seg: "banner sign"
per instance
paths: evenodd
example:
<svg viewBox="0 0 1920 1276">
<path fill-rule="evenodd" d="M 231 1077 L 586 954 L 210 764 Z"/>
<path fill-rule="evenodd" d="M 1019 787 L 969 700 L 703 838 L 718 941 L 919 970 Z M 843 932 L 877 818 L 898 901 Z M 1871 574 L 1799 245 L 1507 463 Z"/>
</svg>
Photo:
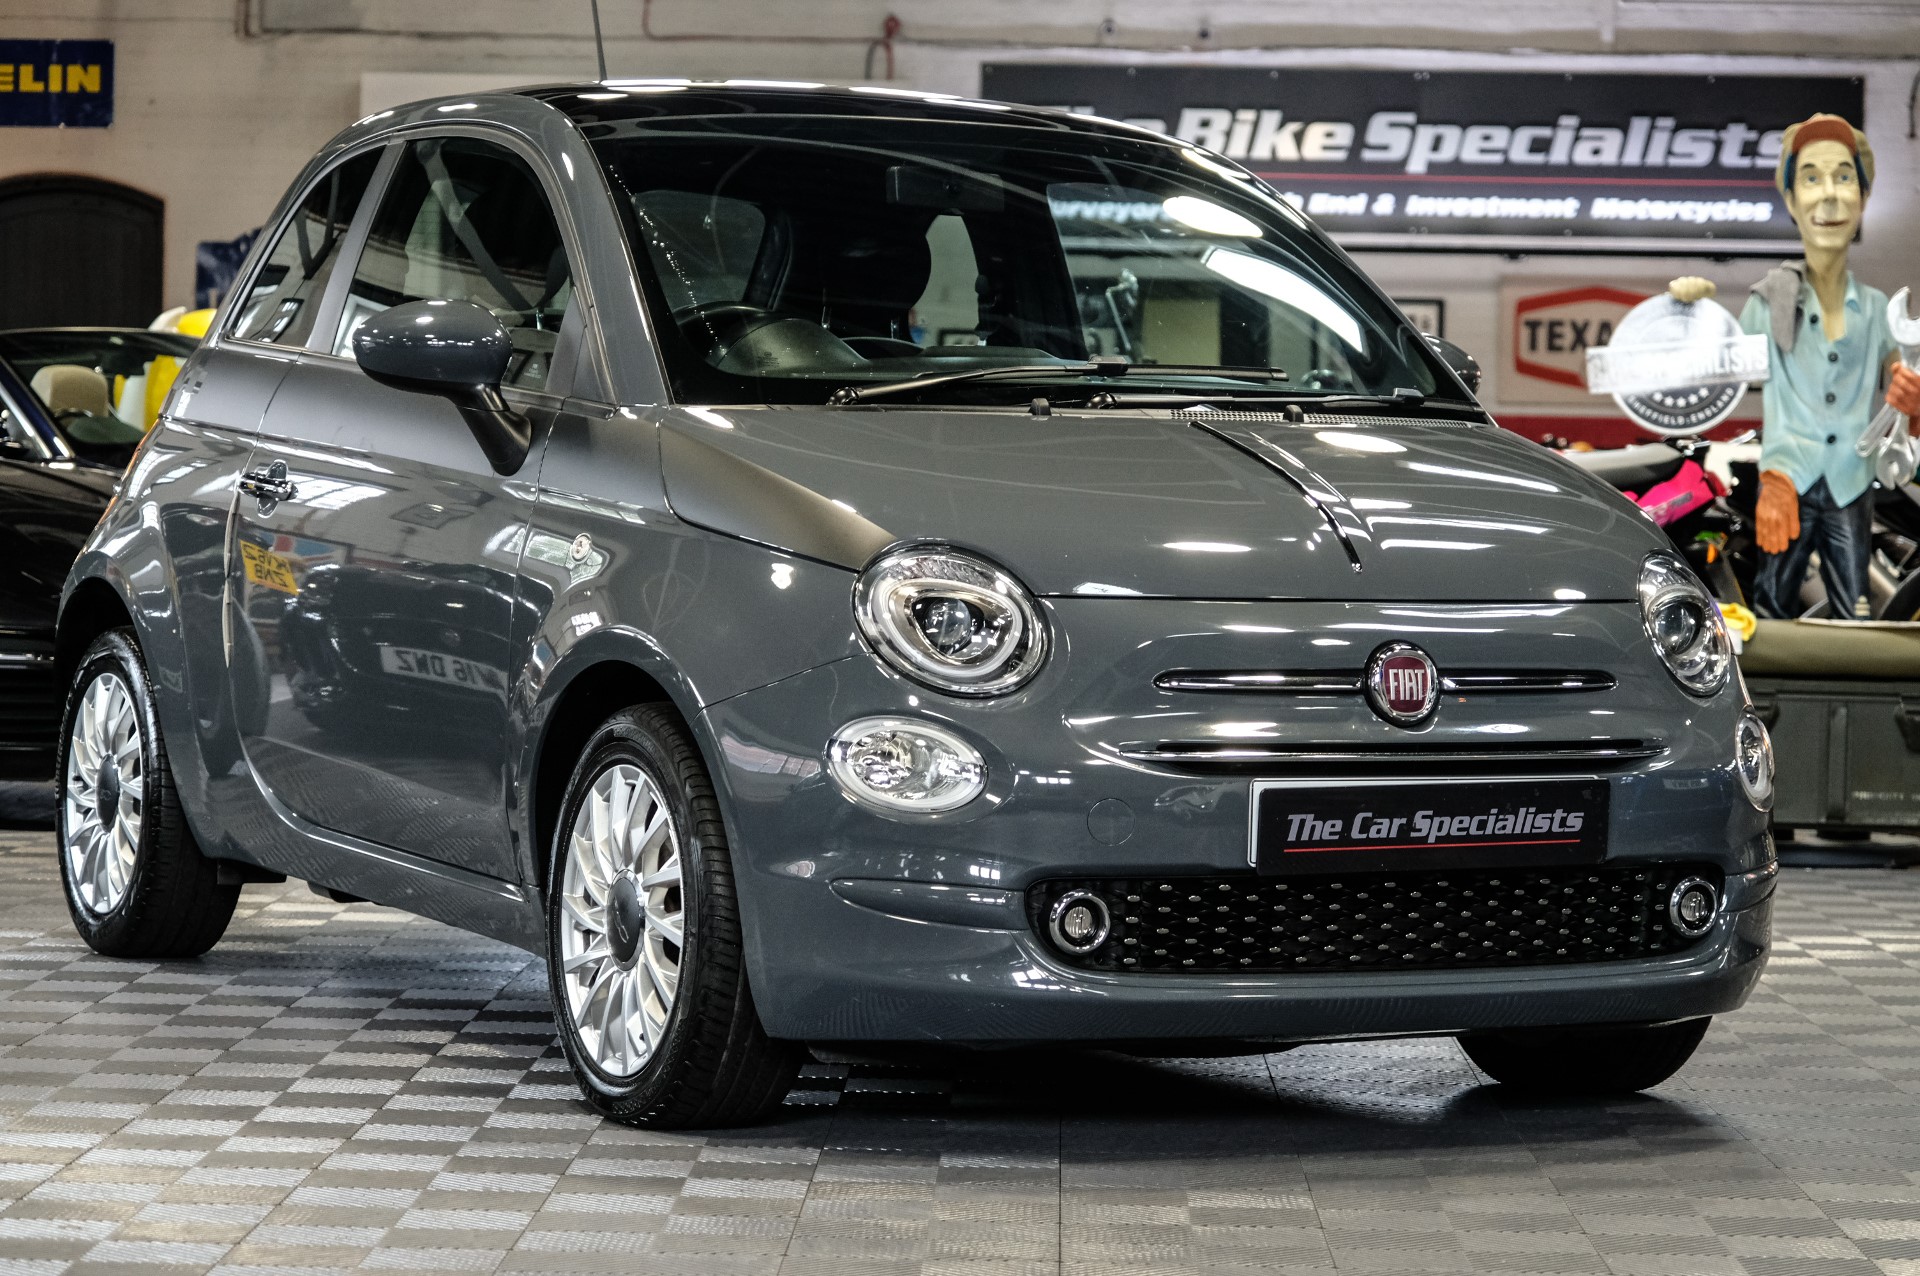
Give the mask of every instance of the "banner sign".
<svg viewBox="0 0 1920 1276">
<path fill-rule="evenodd" d="M 44 40 L 0 39 L 0 126 L 29 127 L 108 127 L 113 119 L 114 48 L 111 40 Z"/>
<path fill-rule="evenodd" d="M 1798 254 L 1799 236 L 1771 182 L 1784 128 L 1821 110 L 1863 122 L 1863 80 L 1848 77 L 1295 69 L 1234 66 L 1139 66 L 1021 63 L 983 65 L 983 96 L 1106 116 L 1156 129 L 1246 164 L 1347 247 L 1714 254 Z"/>
</svg>

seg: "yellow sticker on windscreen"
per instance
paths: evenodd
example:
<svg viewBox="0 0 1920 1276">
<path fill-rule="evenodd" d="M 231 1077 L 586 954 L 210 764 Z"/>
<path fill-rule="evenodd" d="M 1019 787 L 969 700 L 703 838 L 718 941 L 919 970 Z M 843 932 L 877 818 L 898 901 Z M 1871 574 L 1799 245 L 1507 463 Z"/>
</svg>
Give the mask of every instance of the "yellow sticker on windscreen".
<svg viewBox="0 0 1920 1276">
<path fill-rule="evenodd" d="M 241 547 L 246 578 L 251 582 L 268 588 L 291 594 L 298 594 L 298 587 L 290 565 L 285 558 L 254 544 L 242 541 Z"/>
</svg>

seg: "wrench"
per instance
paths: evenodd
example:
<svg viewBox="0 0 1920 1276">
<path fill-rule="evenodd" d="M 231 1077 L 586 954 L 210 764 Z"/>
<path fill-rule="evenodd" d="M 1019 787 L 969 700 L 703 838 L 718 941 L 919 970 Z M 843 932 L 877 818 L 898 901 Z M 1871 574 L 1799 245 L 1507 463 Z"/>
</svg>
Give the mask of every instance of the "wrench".
<svg viewBox="0 0 1920 1276">
<path fill-rule="evenodd" d="M 1911 369 L 1920 370 L 1920 318 L 1909 317 L 1906 310 L 1910 290 L 1903 286 L 1889 301 L 1887 315 L 1889 329 L 1899 347 L 1902 362 Z M 1864 457 L 1874 454 L 1885 438 L 1898 427 L 1901 415 L 1890 405 L 1884 405 L 1855 444 L 1856 455 Z"/>
</svg>

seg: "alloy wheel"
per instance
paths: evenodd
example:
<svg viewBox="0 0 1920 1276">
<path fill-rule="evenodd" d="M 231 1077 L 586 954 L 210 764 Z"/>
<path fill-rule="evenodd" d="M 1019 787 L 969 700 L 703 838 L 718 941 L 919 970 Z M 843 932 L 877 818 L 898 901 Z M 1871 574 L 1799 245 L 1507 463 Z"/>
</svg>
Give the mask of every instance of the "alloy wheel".
<svg viewBox="0 0 1920 1276">
<path fill-rule="evenodd" d="M 670 811 L 653 781 L 636 766 L 617 762 L 596 776 L 569 829 L 561 891 L 559 952 L 567 1012 L 582 1045 L 596 1067 L 613 1078 L 636 1075 L 660 1047 L 676 998 L 682 966 L 684 920 L 681 847 Z"/>
<path fill-rule="evenodd" d="M 140 724 L 130 690 L 119 675 L 107 671 L 90 683 L 72 720 L 66 758 L 64 796 L 64 850 L 71 880 L 81 903 L 96 916 L 105 916 L 119 906 L 131 883 L 144 817 L 144 760 Z"/>
</svg>

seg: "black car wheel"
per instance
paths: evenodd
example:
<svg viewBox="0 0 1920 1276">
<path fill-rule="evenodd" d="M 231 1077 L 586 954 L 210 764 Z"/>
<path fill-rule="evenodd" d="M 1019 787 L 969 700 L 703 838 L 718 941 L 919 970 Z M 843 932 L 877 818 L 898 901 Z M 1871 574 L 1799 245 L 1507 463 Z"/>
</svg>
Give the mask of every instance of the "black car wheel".
<svg viewBox="0 0 1920 1276">
<path fill-rule="evenodd" d="M 58 824 L 61 873 L 76 930 L 92 949 L 109 957 L 176 958 L 199 956 L 217 943 L 231 918 L 241 887 L 219 884 L 217 865 L 200 852 L 181 810 L 144 663 L 131 631 L 118 629 L 99 637 L 86 652 L 71 683 L 60 741 Z"/>
<path fill-rule="evenodd" d="M 1496 1081 L 1517 1090 L 1543 1095 L 1624 1094 L 1647 1089 L 1667 1080 L 1687 1062 L 1705 1035 L 1710 1017 L 1674 1023 L 1573 1029 L 1518 1030 L 1461 1037 L 1459 1042 L 1473 1063 Z"/>
<path fill-rule="evenodd" d="M 765 1036 L 747 985 L 741 933 L 726 835 L 710 778 L 693 743 L 669 709 L 641 705 L 612 716 L 589 740 L 570 780 L 557 830 L 548 880 L 548 966 L 561 1041 L 587 1103 L 605 1117 L 660 1129 L 749 1124 L 778 1106 L 798 1071 L 801 1048 Z"/>
</svg>

